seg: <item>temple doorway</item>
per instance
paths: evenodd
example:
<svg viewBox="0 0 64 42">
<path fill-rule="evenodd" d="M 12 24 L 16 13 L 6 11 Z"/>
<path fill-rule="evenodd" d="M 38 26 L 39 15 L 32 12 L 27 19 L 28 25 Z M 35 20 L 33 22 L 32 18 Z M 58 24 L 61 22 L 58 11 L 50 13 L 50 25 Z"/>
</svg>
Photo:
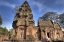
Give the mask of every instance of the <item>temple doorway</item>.
<svg viewBox="0 0 64 42">
<path fill-rule="evenodd" d="M 49 39 L 50 37 L 50 33 L 48 31 L 47 36 Z"/>
</svg>

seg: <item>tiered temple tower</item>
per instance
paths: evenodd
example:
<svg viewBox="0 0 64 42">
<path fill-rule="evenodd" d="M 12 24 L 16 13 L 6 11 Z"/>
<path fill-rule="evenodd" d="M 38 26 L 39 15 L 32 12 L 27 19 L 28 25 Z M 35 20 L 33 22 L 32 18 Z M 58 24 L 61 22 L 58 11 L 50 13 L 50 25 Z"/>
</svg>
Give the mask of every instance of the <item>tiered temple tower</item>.
<svg viewBox="0 0 64 42">
<path fill-rule="evenodd" d="M 18 11 L 16 13 L 13 23 L 13 25 L 12 25 L 14 29 L 13 32 L 13 36 L 17 38 L 18 39 L 26 39 L 26 37 L 27 27 L 31 25 L 34 26 L 34 22 L 32 12 L 29 5 L 27 1 L 25 1 L 22 6 L 20 6 Z"/>
</svg>

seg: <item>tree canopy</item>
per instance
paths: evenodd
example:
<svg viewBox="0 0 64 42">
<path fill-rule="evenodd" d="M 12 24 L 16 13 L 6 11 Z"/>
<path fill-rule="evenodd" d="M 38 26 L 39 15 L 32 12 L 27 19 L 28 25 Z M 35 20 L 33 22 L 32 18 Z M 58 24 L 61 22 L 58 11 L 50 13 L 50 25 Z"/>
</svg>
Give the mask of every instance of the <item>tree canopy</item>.
<svg viewBox="0 0 64 42">
<path fill-rule="evenodd" d="M 9 37 L 10 38 L 12 34 L 13 29 L 11 29 L 8 31 L 9 30 L 5 27 L 0 27 L 0 35 L 8 35 Z"/>
<path fill-rule="evenodd" d="M 6 27 L 0 27 L 0 35 L 7 35 L 8 33 L 8 29 L 7 31 Z"/>
</svg>

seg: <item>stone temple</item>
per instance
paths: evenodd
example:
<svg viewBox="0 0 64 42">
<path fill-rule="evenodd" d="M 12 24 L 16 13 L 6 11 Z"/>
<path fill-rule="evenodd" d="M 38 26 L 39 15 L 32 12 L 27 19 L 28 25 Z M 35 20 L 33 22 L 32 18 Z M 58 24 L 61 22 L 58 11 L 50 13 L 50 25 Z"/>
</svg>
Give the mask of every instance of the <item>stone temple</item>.
<svg viewBox="0 0 64 42">
<path fill-rule="evenodd" d="M 56 24 L 50 20 L 45 21 L 43 20 L 38 20 L 38 26 L 35 26 L 35 21 L 34 23 L 32 11 L 27 1 L 26 1 L 21 5 L 23 6 L 20 6 L 18 11 L 17 11 L 15 16 L 14 19 L 12 26 L 13 26 L 13 31 L 12 38 L 15 38 L 17 40 L 25 40 L 23 39 L 30 40 L 43 40 L 41 39 L 46 38 L 48 40 L 62 40 L 63 36 L 63 34 L 61 26 L 58 24 Z"/>
</svg>

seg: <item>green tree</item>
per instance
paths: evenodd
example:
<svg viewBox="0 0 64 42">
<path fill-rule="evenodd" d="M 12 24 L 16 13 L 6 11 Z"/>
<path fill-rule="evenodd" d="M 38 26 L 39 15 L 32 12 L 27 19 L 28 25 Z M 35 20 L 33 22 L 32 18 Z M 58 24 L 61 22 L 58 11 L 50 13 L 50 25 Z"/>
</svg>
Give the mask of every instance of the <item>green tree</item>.
<svg viewBox="0 0 64 42">
<path fill-rule="evenodd" d="M 2 18 L 0 14 L 0 27 L 2 24 Z"/>
<path fill-rule="evenodd" d="M 12 33 L 13 29 L 10 29 L 9 34 L 12 35 Z"/>
<path fill-rule="evenodd" d="M 59 15 L 60 22 L 59 22 L 62 26 L 64 29 L 64 13 L 63 13 Z"/>
<path fill-rule="evenodd" d="M 41 20 L 55 20 L 57 18 L 58 14 L 55 12 L 49 12 L 45 13 L 42 17 L 38 18 Z"/>
<path fill-rule="evenodd" d="M 13 29 L 11 29 L 8 31 L 9 37 L 10 39 L 12 34 Z"/>
<path fill-rule="evenodd" d="M 4 28 L 2 27 L 0 27 L 0 35 L 8 35 L 8 31 L 5 26 Z"/>
</svg>

